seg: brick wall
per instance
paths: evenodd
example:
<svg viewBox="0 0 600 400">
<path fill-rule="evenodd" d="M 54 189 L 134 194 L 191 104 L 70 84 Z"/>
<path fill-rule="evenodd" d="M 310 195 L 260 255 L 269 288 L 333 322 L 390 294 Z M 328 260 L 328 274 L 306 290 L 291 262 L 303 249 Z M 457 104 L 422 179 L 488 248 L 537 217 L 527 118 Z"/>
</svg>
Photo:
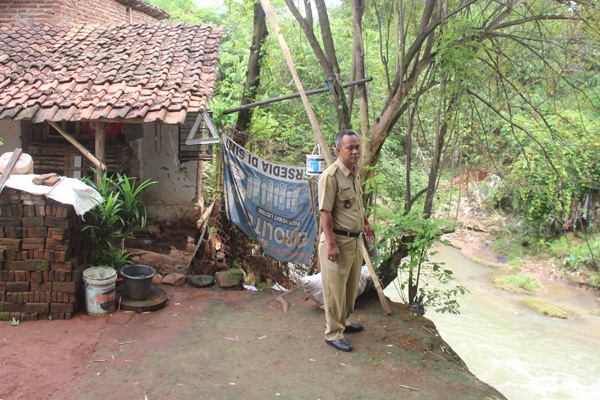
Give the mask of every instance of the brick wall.
<svg viewBox="0 0 600 400">
<path fill-rule="evenodd" d="M 121 24 L 129 22 L 129 13 L 131 13 L 131 23 L 157 24 L 158 20 L 151 16 L 142 12 L 130 9 L 124 5 L 114 0 L 0 0 L 0 24 L 17 23 L 22 24 L 45 23 L 74 23 Z"/>
<path fill-rule="evenodd" d="M 57 319 L 70 319 L 81 301 L 82 275 L 88 257 L 89 247 L 85 245 L 81 233 L 81 219 L 76 215 L 72 206 L 61 204 L 46 198 L 11 189 L 5 188 L 0 195 L 0 320 L 10 320 L 14 318 L 18 320 Z"/>
</svg>

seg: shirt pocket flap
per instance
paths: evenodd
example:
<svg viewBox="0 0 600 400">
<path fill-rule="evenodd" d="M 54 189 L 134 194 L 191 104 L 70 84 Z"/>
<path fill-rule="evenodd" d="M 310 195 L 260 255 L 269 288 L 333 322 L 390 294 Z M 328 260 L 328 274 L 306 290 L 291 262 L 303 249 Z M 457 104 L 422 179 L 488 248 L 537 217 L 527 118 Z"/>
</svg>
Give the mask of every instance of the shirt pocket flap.
<svg viewBox="0 0 600 400">
<path fill-rule="evenodd" d="M 338 195 L 340 200 L 344 201 L 353 199 L 354 197 L 355 199 L 355 193 L 353 188 L 349 187 L 347 188 L 342 188 L 339 193 Z"/>
</svg>

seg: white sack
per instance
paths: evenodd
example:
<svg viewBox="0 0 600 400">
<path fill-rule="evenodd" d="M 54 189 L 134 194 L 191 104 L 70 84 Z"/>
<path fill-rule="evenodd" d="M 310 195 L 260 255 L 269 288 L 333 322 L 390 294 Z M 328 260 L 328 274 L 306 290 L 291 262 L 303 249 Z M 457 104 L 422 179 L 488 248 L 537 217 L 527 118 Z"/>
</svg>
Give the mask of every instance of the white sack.
<svg viewBox="0 0 600 400">
<path fill-rule="evenodd" d="M 306 294 L 316 303 L 319 308 L 324 309 L 323 291 L 322 284 L 322 278 L 321 273 L 301 278 L 301 282 Z M 367 266 L 362 266 L 358 286 L 357 297 L 364 293 L 367 286 L 368 280 L 370 277 L 369 271 Z"/>
</svg>

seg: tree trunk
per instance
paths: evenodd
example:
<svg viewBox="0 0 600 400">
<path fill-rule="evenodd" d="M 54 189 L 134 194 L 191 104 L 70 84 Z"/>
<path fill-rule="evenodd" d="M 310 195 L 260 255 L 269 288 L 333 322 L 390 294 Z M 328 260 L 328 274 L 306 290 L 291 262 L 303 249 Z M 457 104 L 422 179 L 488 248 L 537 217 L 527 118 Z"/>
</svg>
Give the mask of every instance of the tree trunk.
<svg viewBox="0 0 600 400">
<path fill-rule="evenodd" d="M 317 0 L 315 2 L 319 16 L 319 21 L 321 25 L 321 30 L 324 46 L 324 50 L 315 35 L 313 27 L 312 13 L 310 3 L 306 0 L 304 2 L 306 13 L 306 18 L 303 18 L 299 11 L 292 0 L 285 0 L 286 4 L 300 25 L 318 61 L 327 82 L 328 86 L 331 90 L 331 94 L 339 124 L 339 129 L 348 129 L 350 126 L 350 116 L 346 97 L 342 85 L 339 66 L 336 55 L 330 28 L 328 15 L 324 0 Z"/>
<path fill-rule="evenodd" d="M 254 4 L 254 25 L 253 40 L 249 57 L 247 73 L 241 105 L 249 104 L 255 101 L 260 83 L 260 64 L 262 57 L 261 47 L 264 40 L 268 34 L 265 15 L 264 11 L 259 1 Z M 252 117 L 252 108 L 239 111 L 236 128 L 243 131 L 247 131 L 250 125 Z M 243 146 L 245 144 L 239 143 Z"/>
</svg>

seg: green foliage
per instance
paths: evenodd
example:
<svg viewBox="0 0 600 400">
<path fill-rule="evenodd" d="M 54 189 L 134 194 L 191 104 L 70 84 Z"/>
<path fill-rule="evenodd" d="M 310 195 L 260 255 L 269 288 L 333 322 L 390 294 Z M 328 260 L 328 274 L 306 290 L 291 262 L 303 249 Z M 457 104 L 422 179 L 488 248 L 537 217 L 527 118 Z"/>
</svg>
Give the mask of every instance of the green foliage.
<svg viewBox="0 0 600 400">
<path fill-rule="evenodd" d="M 546 120 L 554 132 L 548 132 L 543 122 L 524 115 L 515 118 L 517 122 L 530 131 L 535 132 L 537 140 L 533 141 L 526 134 L 521 134 L 524 151 L 520 153 L 512 167 L 507 179 L 511 188 L 514 208 L 526 216 L 528 221 L 535 226 L 541 226 L 550 232 L 555 232 L 574 228 L 574 224 L 579 224 L 582 214 L 594 212 L 593 206 L 586 208 L 586 196 L 598 192 L 598 183 L 600 179 L 600 138 L 588 132 L 596 132 L 600 127 L 600 122 L 579 113 L 565 111 L 563 117 L 555 116 Z M 583 117 L 587 132 L 581 130 L 576 120 Z"/>
<path fill-rule="evenodd" d="M 101 172 L 94 169 L 94 174 L 98 182 L 91 178 L 81 178 L 85 183 L 95 189 L 103 197 L 104 201 L 100 202 L 88 212 L 82 231 L 89 231 L 92 250 L 90 264 L 99 266 L 103 265 L 112 267 L 119 271 L 123 265 L 130 264 L 129 255 L 124 248 L 124 242 L 126 238 L 131 236 L 135 228 L 146 226 L 147 216 L 145 205 L 141 199 L 141 194 L 144 189 L 155 182 L 147 180 L 138 185 L 135 184 L 136 178 L 127 176 L 119 173 L 109 176 L 106 171 Z"/>
<path fill-rule="evenodd" d="M 539 289 L 543 288 L 543 284 L 534 278 L 529 277 L 524 275 L 519 274 L 517 275 L 503 276 L 495 278 L 495 284 L 497 288 L 515 293 L 533 294 Z"/>
<path fill-rule="evenodd" d="M 448 228 L 448 223 L 442 220 L 426 219 L 420 214 L 413 212 L 406 215 L 397 212 L 388 219 L 389 223 L 379 236 L 378 252 L 380 256 L 375 259 L 378 264 L 389 258 L 399 246 L 406 245 L 408 249 L 408 255 L 398 267 L 398 277 L 399 283 L 397 287 L 400 297 L 403 301 L 416 307 L 420 306 L 434 308 L 436 312 L 446 312 L 458 314 L 459 303 L 456 298 L 460 294 L 465 294 L 467 289 L 458 285 L 454 286 L 448 285 L 453 279 L 453 272 L 449 269 L 444 268 L 444 263 L 430 261 L 429 257 L 437 253 L 431 249 L 437 245 L 447 245 L 449 241 L 442 241 L 443 228 Z"/>
<path fill-rule="evenodd" d="M 147 0 L 147 2 L 166 11 L 170 14 L 170 19 L 166 21 L 185 21 L 191 23 L 196 23 L 200 22 L 205 24 L 210 23 L 217 25 L 221 25 L 224 23 L 225 15 L 214 6 L 203 8 L 198 7 L 193 0 Z"/>
</svg>

